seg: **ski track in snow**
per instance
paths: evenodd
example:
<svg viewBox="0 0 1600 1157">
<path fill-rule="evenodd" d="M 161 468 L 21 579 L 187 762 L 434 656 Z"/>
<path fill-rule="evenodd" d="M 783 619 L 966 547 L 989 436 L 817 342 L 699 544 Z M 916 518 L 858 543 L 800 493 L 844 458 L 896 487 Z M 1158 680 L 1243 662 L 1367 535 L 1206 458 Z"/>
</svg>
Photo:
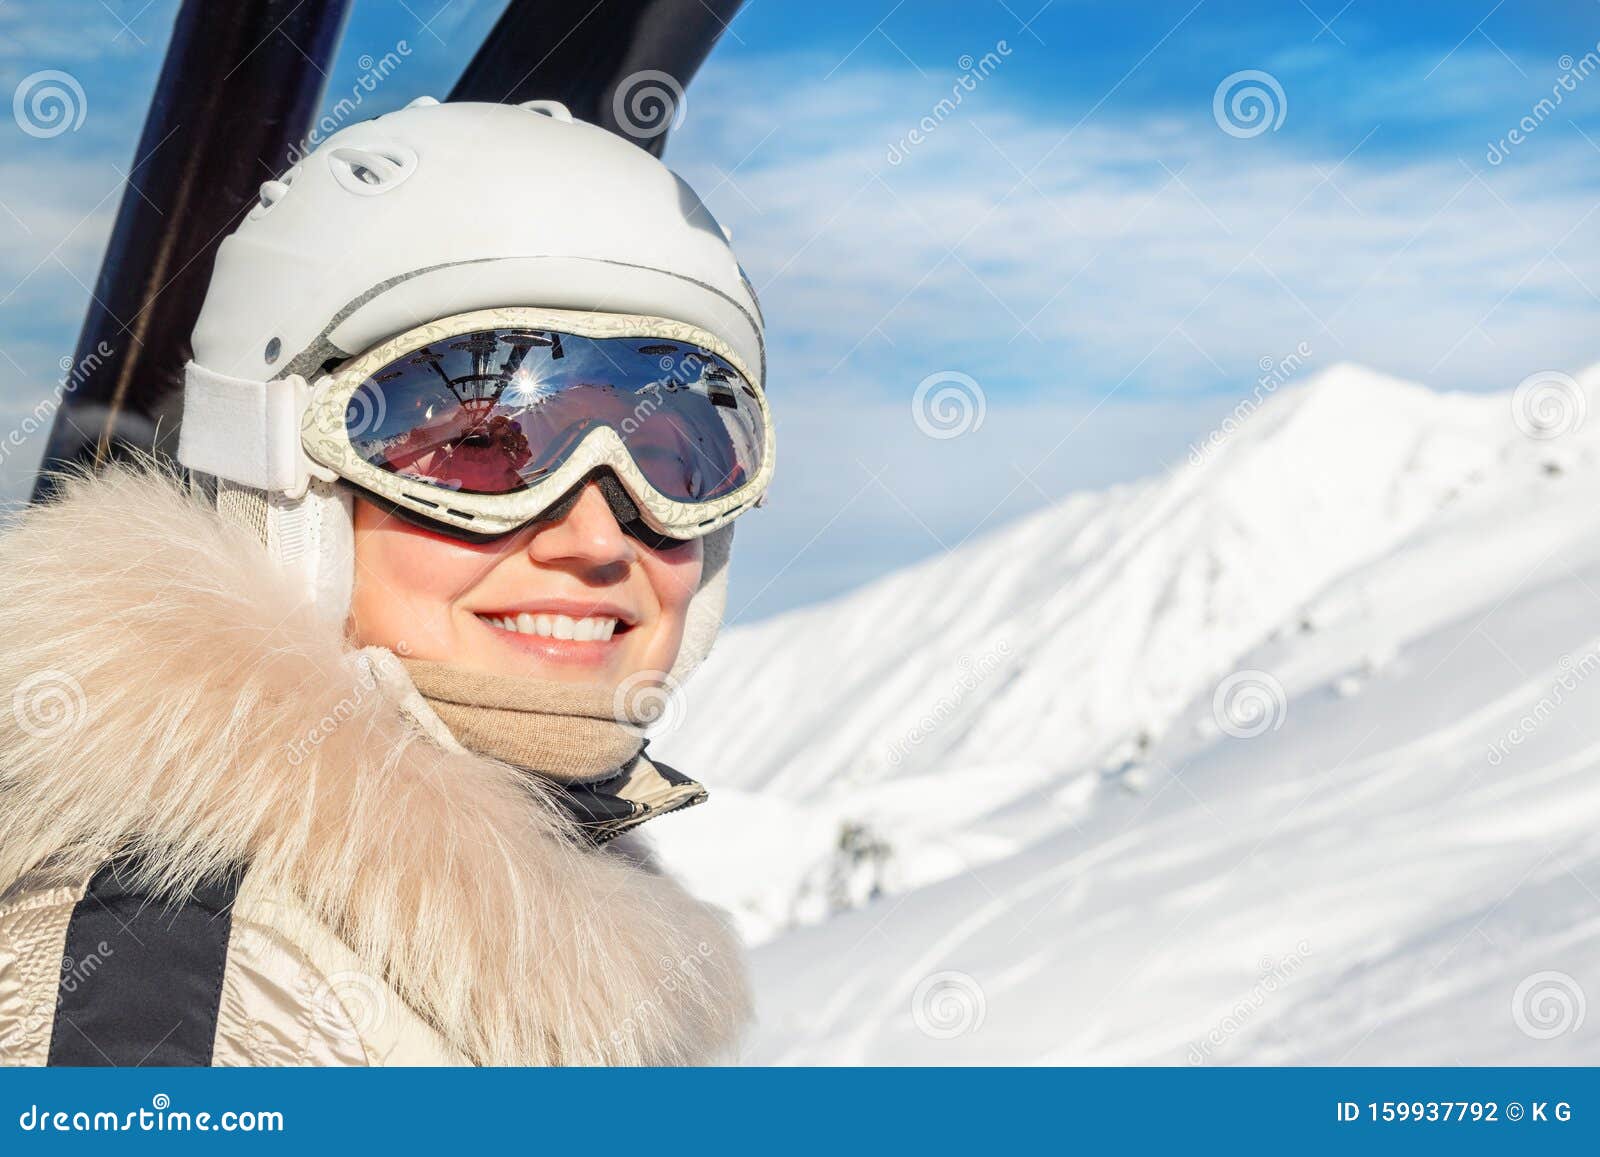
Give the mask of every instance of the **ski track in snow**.
<svg viewBox="0 0 1600 1157">
<path fill-rule="evenodd" d="M 773 1063 L 1594 1063 L 1600 1037 L 1586 1003 L 1600 996 L 1600 705 L 1600 431 L 1585 427 L 1552 442 L 1521 434 L 1508 396 L 1445 395 L 1344 365 L 1272 398 L 1203 463 L 1101 494 L 1082 494 L 835 601 L 731 632 L 689 693 L 685 725 L 653 748 L 711 784 L 712 804 L 655 826 L 664 860 L 697 892 L 732 909 L 752 942 L 760 1021 L 745 1059 Z M 1266 720 L 1217 718 L 1213 693 L 1236 671 L 1266 691 Z M 740 729 L 712 706 L 739 695 Z"/>
</svg>

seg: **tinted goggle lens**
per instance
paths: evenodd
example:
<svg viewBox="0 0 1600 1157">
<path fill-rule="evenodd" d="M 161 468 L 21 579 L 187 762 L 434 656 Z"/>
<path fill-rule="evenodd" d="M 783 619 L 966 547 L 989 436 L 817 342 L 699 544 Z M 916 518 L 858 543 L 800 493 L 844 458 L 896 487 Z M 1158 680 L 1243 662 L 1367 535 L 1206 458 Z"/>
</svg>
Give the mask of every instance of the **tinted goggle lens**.
<svg viewBox="0 0 1600 1157">
<path fill-rule="evenodd" d="M 766 422 L 755 389 L 731 363 L 713 352 L 686 343 L 650 338 L 591 338 L 551 331 L 496 329 L 445 338 L 405 354 L 369 376 L 352 393 L 345 414 L 346 433 L 357 454 L 377 468 L 449 490 L 482 494 L 505 494 L 536 486 L 559 469 L 592 430 L 606 426 L 615 432 L 650 485 L 670 500 L 692 504 L 718 499 L 736 491 L 761 470 Z"/>
</svg>

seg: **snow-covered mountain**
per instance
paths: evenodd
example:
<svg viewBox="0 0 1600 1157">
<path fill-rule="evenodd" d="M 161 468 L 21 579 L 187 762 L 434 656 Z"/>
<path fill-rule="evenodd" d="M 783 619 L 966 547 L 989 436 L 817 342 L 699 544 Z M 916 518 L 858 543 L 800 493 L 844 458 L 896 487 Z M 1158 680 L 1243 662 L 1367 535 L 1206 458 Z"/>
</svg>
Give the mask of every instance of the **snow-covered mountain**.
<svg viewBox="0 0 1600 1157">
<path fill-rule="evenodd" d="M 763 1026 L 750 1059 L 815 1062 L 1552 1061 L 1600 1058 L 1600 1030 L 1581 1024 L 1586 993 L 1600 998 L 1600 677 L 1600 464 L 1600 429 L 1580 421 L 1599 376 L 1513 395 L 1444 395 L 1347 365 L 1268 399 L 1256 414 L 1169 475 L 1060 504 L 836 601 L 731 632 L 687 693 L 682 725 L 654 748 L 712 785 L 713 804 L 656 825 L 664 856 L 698 892 L 733 909 L 754 941 Z"/>
</svg>

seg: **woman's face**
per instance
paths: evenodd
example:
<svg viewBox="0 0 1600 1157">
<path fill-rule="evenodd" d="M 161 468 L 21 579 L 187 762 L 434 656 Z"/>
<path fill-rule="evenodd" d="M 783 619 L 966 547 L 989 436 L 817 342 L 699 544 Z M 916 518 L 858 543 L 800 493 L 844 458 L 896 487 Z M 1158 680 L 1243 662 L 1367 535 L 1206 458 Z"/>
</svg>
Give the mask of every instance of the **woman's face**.
<svg viewBox="0 0 1600 1157">
<path fill-rule="evenodd" d="M 358 497 L 355 506 L 356 573 L 351 622 L 359 645 L 382 645 L 405 655 L 483 672 L 614 686 L 637 672 L 669 672 L 681 645 L 688 605 L 701 580 L 703 553 L 699 540 L 660 549 L 625 535 L 599 488 L 590 484 L 560 521 L 539 524 L 485 544 L 470 544 L 411 525 Z"/>
</svg>

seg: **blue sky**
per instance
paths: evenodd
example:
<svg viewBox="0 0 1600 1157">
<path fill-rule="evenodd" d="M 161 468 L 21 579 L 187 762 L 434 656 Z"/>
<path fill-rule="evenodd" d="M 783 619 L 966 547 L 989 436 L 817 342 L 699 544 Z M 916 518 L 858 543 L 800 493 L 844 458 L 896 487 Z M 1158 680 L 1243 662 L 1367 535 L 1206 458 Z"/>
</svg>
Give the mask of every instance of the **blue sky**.
<svg viewBox="0 0 1600 1157">
<path fill-rule="evenodd" d="M 780 471 L 770 505 L 743 524 L 731 606 L 745 620 L 829 596 L 970 538 L 1075 489 L 1134 479 L 1173 463 L 1251 388 L 1261 365 L 1309 348 L 1301 379 L 1348 359 L 1443 389 L 1504 390 L 1539 369 L 1576 370 L 1600 358 L 1600 75 L 1575 76 L 1600 41 L 1600 4 L 1567 2 L 1149 2 L 751 0 L 694 84 L 666 156 L 722 218 L 762 295 L 771 331 L 770 391 L 780 419 Z M 85 115 L 77 130 L 37 139 L 0 120 L 0 413 L 9 424 L 49 390 L 76 335 L 175 10 L 174 0 L 10 0 L 0 5 L 0 94 L 44 68 L 69 72 L 84 89 Z M 363 62 L 407 43 L 405 62 L 362 105 L 375 115 L 425 92 L 442 96 L 502 5 L 475 0 L 357 0 L 325 98 L 330 104 L 354 90 Z M 1278 127 L 1256 134 L 1218 121 L 1213 100 L 1224 77 L 1250 69 L 1269 75 Z M 983 401 L 983 422 L 956 438 L 930 438 L 912 412 L 919 385 L 933 378 Z M 29 445 L 0 464 L 7 493 L 25 488 L 38 449 Z M 1536 126 L 1516 144 L 1506 138 L 1527 117 Z"/>
</svg>

